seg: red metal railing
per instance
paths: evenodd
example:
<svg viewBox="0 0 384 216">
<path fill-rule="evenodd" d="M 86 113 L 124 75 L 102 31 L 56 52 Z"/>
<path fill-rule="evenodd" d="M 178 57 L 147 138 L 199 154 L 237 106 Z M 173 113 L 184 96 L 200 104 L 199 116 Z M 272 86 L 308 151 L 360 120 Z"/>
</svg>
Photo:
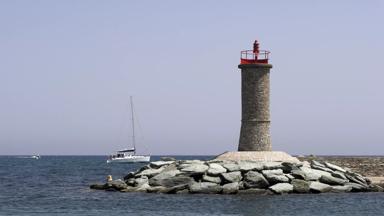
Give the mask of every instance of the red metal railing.
<svg viewBox="0 0 384 216">
<path fill-rule="evenodd" d="M 256 52 L 253 50 L 243 50 L 245 51 L 241 51 L 241 64 L 249 64 L 262 63 L 267 64 L 268 62 L 270 52 L 265 50 L 258 50 L 258 52 Z"/>
</svg>

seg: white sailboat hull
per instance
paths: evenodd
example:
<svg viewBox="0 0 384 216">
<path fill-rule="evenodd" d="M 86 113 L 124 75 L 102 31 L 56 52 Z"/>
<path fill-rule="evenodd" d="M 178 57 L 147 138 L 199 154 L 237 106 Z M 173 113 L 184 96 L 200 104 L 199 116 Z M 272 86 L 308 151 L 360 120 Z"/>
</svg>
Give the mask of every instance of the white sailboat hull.
<svg viewBox="0 0 384 216">
<path fill-rule="evenodd" d="M 107 161 L 107 163 L 131 163 L 146 162 L 150 162 L 150 156 L 148 155 L 128 155 L 123 157 L 109 158 Z"/>
</svg>

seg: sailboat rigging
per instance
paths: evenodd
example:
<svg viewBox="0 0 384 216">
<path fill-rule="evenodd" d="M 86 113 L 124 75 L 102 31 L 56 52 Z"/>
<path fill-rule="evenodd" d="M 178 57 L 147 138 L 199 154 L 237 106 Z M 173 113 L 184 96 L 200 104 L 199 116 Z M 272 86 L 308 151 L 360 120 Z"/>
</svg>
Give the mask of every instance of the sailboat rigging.
<svg viewBox="0 0 384 216">
<path fill-rule="evenodd" d="M 132 129 L 132 142 L 133 148 L 129 149 L 123 149 L 118 151 L 114 154 L 109 156 L 107 163 L 117 162 L 120 163 L 126 163 L 145 162 L 149 162 L 150 160 L 150 155 L 136 155 L 136 146 L 135 127 L 134 108 L 133 103 L 133 99 L 131 95 L 130 98 L 131 117 Z"/>
</svg>

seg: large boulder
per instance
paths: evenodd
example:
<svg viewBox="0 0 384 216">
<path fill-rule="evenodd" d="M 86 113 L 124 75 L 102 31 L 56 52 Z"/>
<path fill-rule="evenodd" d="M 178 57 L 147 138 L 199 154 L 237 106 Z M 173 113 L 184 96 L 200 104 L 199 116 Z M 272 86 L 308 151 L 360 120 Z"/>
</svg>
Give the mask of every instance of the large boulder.
<svg viewBox="0 0 384 216">
<path fill-rule="evenodd" d="M 143 184 L 141 186 L 137 187 L 135 191 L 138 192 L 147 192 L 148 189 L 151 188 L 149 184 L 147 183 Z"/>
<path fill-rule="evenodd" d="M 194 182 L 189 185 L 189 191 L 192 193 L 207 193 L 205 194 L 214 193 L 219 193 L 222 191 L 222 187 L 220 185 L 210 182 L 202 182 L 196 183 L 198 182 Z"/>
<path fill-rule="evenodd" d="M 211 175 L 212 176 L 217 176 L 221 174 L 221 173 L 225 173 L 227 171 L 224 167 L 217 163 L 210 163 L 209 165 L 209 169 L 207 170 L 207 174 Z"/>
<path fill-rule="evenodd" d="M 106 188 L 106 184 L 92 184 L 91 186 L 90 184 L 90 189 L 103 190 L 107 189 Z"/>
<path fill-rule="evenodd" d="M 283 162 L 282 164 L 281 162 L 282 168 L 282 169 L 285 173 L 289 173 L 293 170 L 298 170 L 301 165 L 302 167 L 302 164 L 287 162 Z"/>
<path fill-rule="evenodd" d="M 308 193 L 310 190 L 310 183 L 304 180 L 298 179 L 293 179 L 291 182 L 291 183 L 293 186 L 293 192 L 298 193 Z"/>
<path fill-rule="evenodd" d="M 116 180 L 110 181 L 109 181 L 104 185 L 105 189 L 114 189 L 119 191 L 124 189 L 128 187 L 128 186 L 123 180 L 119 179 Z"/>
<path fill-rule="evenodd" d="M 134 186 L 139 187 L 143 185 L 144 184 L 148 184 L 148 177 L 146 176 L 141 176 L 141 177 L 134 179 Z"/>
<path fill-rule="evenodd" d="M 182 185 L 186 185 L 190 184 L 193 180 L 191 177 L 185 176 L 175 176 L 173 177 L 161 179 L 152 179 L 154 178 L 149 179 L 149 184 L 152 186 L 163 186 L 168 188 L 177 186 Z"/>
<path fill-rule="evenodd" d="M 169 165 L 175 163 L 175 161 L 155 161 L 150 163 L 150 167 L 155 168 L 156 168 L 156 169 L 161 167 L 165 165 Z"/>
<path fill-rule="evenodd" d="M 285 183 L 289 182 L 289 178 L 283 174 L 283 170 L 281 169 L 275 169 L 273 170 L 263 170 L 262 173 L 268 181 L 268 182 L 272 184 L 281 183 Z"/>
<path fill-rule="evenodd" d="M 271 170 L 274 169 L 280 169 L 284 168 L 284 165 L 283 167 L 282 162 L 279 162 L 271 161 L 269 162 L 263 162 L 263 169 Z"/>
<path fill-rule="evenodd" d="M 171 178 L 181 173 L 179 170 L 170 170 L 168 171 L 164 171 L 158 174 L 151 178 L 153 180 L 151 181 L 155 181 Z"/>
<path fill-rule="evenodd" d="M 151 187 L 147 189 L 147 192 L 150 193 L 168 193 L 170 190 L 171 189 L 163 186 L 153 186 L 155 187 Z"/>
<path fill-rule="evenodd" d="M 225 162 L 221 165 L 226 169 L 227 169 L 228 172 L 238 171 L 240 170 L 240 166 L 237 163 L 230 161 L 226 162 Z"/>
<path fill-rule="evenodd" d="M 201 174 L 205 173 L 208 169 L 209 167 L 207 165 L 203 164 L 196 163 L 192 163 L 190 164 L 186 164 L 182 166 L 181 167 L 181 172 L 192 174 Z"/>
<path fill-rule="evenodd" d="M 254 171 L 248 171 L 244 176 L 244 180 L 243 180 L 245 188 L 258 188 L 263 189 L 268 187 L 269 185 L 269 183 L 261 173 Z"/>
<path fill-rule="evenodd" d="M 326 175 L 322 175 L 320 179 L 319 180 L 320 182 L 325 183 L 331 185 L 343 185 L 348 182 L 347 180 L 338 178 L 331 176 Z"/>
<path fill-rule="evenodd" d="M 351 182 L 353 182 L 361 185 L 365 187 L 368 187 L 368 184 L 365 178 L 359 174 L 350 172 L 346 172 L 345 175 L 350 181 Z"/>
<path fill-rule="evenodd" d="M 123 179 L 126 180 L 130 179 L 135 177 L 135 172 L 129 172 L 126 176 L 125 175 Z"/>
<path fill-rule="evenodd" d="M 311 182 L 310 185 L 310 190 L 314 192 L 319 193 L 329 192 L 333 189 L 332 188 L 330 185 L 319 182 L 318 182 L 314 181 L 316 182 Z"/>
<path fill-rule="evenodd" d="M 349 182 L 344 185 L 351 186 L 352 188 L 352 190 L 350 191 L 355 192 L 364 192 L 368 191 L 369 187 L 370 186 L 366 186 L 352 182 Z"/>
<path fill-rule="evenodd" d="M 338 171 L 344 173 L 346 172 L 346 170 L 336 165 L 326 162 L 325 163 L 324 162 L 325 166 L 333 170 L 334 171 Z"/>
<path fill-rule="evenodd" d="M 258 162 L 244 161 L 239 161 L 238 164 L 240 168 L 240 171 L 245 172 L 254 170 L 259 171 L 263 170 L 264 166 L 263 167 L 263 163 Z"/>
<path fill-rule="evenodd" d="M 221 178 L 219 177 L 214 177 L 206 175 L 203 175 L 202 180 L 202 181 L 216 183 L 216 184 L 220 184 L 221 182 Z"/>
<path fill-rule="evenodd" d="M 223 190 L 222 191 L 223 194 L 234 194 L 238 192 L 239 190 L 239 183 L 237 182 L 231 182 L 233 183 L 224 184 L 222 187 Z"/>
<path fill-rule="evenodd" d="M 341 193 L 350 192 L 352 190 L 352 186 L 350 185 L 339 185 L 335 186 L 330 186 L 332 187 L 330 192 L 335 193 Z"/>
<path fill-rule="evenodd" d="M 292 185 L 288 183 L 279 183 L 269 187 L 269 189 L 273 191 L 273 192 L 278 194 L 289 193 L 293 191 L 293 185 Z"/>
<path fill-rule="evenodd" d="M 136 176 L 145 176 L 149 177 L 149 178 L 158 174 L 164 170 L 164 167 L 161 167 L 157 169 L 150 169 L 152 168 L 146 169 L 136 174 Z"/>
<path fill-rule="evenodd" d="M 235 171 L 233 172 L 225 173 L 221 173 L 222 178 L 226 181 L 229 182 L 239 182 L 242 178 L 241 172 L 239 171 Z"/>
</svg>

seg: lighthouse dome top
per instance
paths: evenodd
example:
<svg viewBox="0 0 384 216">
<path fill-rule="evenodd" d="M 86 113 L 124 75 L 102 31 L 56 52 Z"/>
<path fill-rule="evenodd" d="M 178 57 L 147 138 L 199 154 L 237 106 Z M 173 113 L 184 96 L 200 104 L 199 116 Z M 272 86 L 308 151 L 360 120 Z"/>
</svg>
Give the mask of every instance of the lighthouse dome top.
<svg viewBox="0 0 384 216">
<path fill-rule="evenodd" d="M 241 59 L 240 64 L 268 64 L 269 57 L 270 51 L 264 50 L 260 50 L 259 48 L 259 44 L 257 40 L 256 39 L 253 45 L 253 49 L 251 50 L 245 50 L 241 51 Z"/>
</svg>

